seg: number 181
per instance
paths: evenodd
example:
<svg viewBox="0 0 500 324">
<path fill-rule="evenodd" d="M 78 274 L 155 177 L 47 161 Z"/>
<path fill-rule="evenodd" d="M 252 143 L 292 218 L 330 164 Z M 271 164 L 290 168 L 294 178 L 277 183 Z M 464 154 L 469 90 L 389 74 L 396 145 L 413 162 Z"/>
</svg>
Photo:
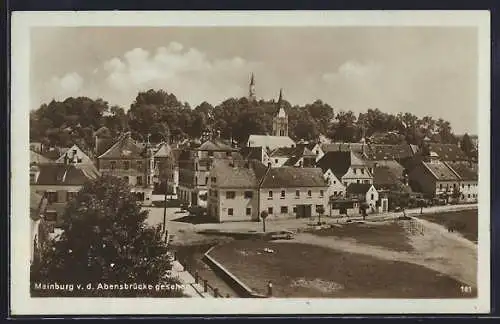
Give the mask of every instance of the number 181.
<svg viewBox="0 0 500 324">
<path fill-rule="evenodd" d="M 472 293 L 472 287 L 468 286 L 460 286 L 460 289 L 462 293 L 468 293 L 466 294 Z"/>
</svg>

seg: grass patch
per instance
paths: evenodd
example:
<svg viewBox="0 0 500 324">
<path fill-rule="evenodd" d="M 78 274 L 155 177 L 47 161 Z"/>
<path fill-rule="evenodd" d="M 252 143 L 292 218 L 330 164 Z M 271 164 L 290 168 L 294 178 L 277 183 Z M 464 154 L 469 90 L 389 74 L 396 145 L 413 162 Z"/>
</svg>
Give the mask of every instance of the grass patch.
<svg viewBox="0 0 500 324">
<path fill-rule="evenodd" d="M 402 262 L 382 260 L 369 256 L 342 252 L 323 247 L 294 243 L 265 242 L 260 240 L 233 241 L 233 242 L 219 246 L 212 250 L 211 255 L 248 286 L 257 292 L 267 295 L 267 284 L 270 279 L 273 283 L 273 297 L 328 297 L 351 298 L 447 298 L 474 297 L 477 292 L 473 290 L 472 294 L 464 295 L 460 290 L 461 283 L 447 276 L 421 266 Z M 274 253 L 264 252 L 264 248 L 272 249 Z"/>
<path fill-rule="evenodd" d="M 408 239 L 407 234 L 401 224 L 390 222 L 392 223 L 374 224 L 369 224 L 349 223 L 336 227 L 314 230 L 310 230 L 309 233 L 319 236 L 329 236 L 341 238 L 348 238 L 353 239 L 360 243 L 375 246 L 386 248 L 395 251 L 412 251 L 413 248 Z"/>
<path fill-rule="evenodd" d="M 477 242 L 478 236 L 478 209 L 472 209 L 470 210 L 465 210 L 449 212 L 442 212 L 433 214 L 429 214 L 415 215 L 422 219 L 430 221 L 441 225 L 447 228 L 452 227 L 466 238 L 474 242 Z"/>
</svg>

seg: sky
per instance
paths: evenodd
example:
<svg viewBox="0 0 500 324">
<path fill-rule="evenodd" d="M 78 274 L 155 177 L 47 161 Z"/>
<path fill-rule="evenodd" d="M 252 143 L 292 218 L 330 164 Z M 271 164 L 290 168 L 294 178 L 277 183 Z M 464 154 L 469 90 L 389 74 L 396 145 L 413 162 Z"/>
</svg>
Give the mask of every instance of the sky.
<svg viewBox="0 0 500 324">
<path fill-rule="evenodd" d="M 357 113 L 376 108 L 388 113 L 410 112 L 420 117 L 427 116 L 449 120 L 455 133 L 477 134 L 478 87 L 477 30 L 472 27 L 301 27 L 37 27 L 31 29 L 30 68 L 30 98 L 32 110 L 53 99 L 62 100 L 70 96 L 85 96 L 104 99 L 112 105 L 118 105 L 127 110 L 139 91 L 151 89 L 163 89 L 194 108 L 204 100 L 215 106 L 226 98 L 247 96 L 250 74 L 255 73 L 257 99 L 277 99 L 281 87 L 285 99 L 293 105 L 302 105 L 319 99 L 331 105 L 335 111 L 351 110 Z"/>
</svg>

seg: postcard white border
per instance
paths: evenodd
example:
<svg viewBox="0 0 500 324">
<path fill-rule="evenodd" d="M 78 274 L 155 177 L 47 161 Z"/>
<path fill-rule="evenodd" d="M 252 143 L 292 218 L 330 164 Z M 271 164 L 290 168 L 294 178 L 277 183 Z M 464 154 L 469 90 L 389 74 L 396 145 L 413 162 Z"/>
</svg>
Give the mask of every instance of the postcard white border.
<svg viewBox="0 0 500 324">
<path fill-rule="evenodd" d="M 11 106 L 11 166 L 11 247 L 10 251 L 11 269 L 11 315 L 118 314 L 162 314 L 166 315 L 191 314 L 365 314 L 388 313 L 394 314 L 417 313 L 486 313 L 490 311 L 490 15 L 488 11 L 279 11 L 254 12 L 250 11 L 198 12 L 173 12 L 164 11 L 120 12 L 116 11 L 96 12 L 16 12 L 12 13 L 11 56 L 12 67 L 11 74 L 12 95 Z M 478 120 L 479 126 L 479 195 L 481 203 L 479 207 L 478 280 L 478 297 L 474 299 L 321 299 L 268 299 L 264 301 L 257 299 L 165 299 L 139 298 L 135 299 L 75 298 L 31 298 L 29 294 L 29 257 L 30 253 L 29 230 L 29 201 L 26 196 L 29 191 L 28 165 L 29 157 L 29 126 L 30 28 L 38 26 L 201 26 L 453 26 L 466 26 L 477 27 L 479 44 Z"/>
</svg>

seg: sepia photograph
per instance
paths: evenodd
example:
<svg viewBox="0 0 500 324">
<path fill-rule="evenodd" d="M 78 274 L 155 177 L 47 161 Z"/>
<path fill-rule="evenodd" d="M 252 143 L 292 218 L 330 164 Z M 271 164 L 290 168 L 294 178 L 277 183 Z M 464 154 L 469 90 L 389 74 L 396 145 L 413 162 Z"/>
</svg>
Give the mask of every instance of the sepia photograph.
<svg viewBox="0 0 500 324">
<path fill-rule="evenodd" d="M 489 12 L 298 12 L 148 12 L 17 13 L 12 20 L 12 139 L 11 290 L 13 310 L 21 314 L 98 313 L 128 314 L 269 313 L 367 313 L 488 312 L 490 291 L 489 136 Z M 251 298 L 267 298 L 265 304 Z"/>
</svg>

